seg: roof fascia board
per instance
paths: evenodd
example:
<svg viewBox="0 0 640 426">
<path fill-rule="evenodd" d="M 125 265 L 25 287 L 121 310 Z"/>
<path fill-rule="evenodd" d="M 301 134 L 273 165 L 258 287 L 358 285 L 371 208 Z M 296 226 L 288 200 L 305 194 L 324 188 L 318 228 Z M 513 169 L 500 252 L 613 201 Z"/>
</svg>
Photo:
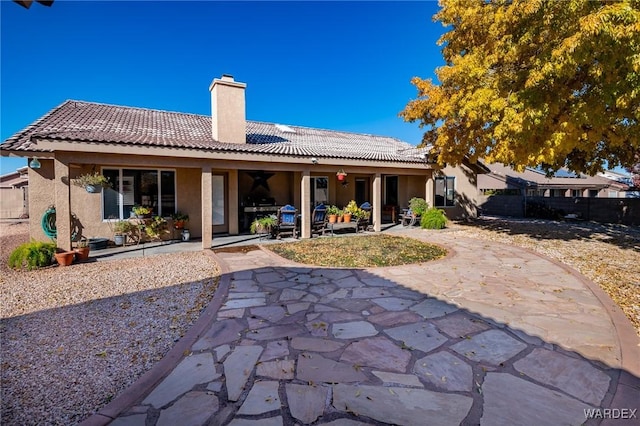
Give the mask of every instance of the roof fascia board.
<svg viewBox="0 0 640 426">
<path fill-rule="evenodd" d="M 314 165 L 305 161 L 296 163 L 236 161 L 230 162 L 226 159 L 198 159 L 179 157 L 154 157 L 146 155 L 88 153 L 57 151 L 56 158 L 61 161 L 70 164 L 99 164 L 103 166 L 122 167 L 167 168 L 208 168 L 221 171 L 232 170 L 253 170 L 258 169 L 270 171 L 283 171 L 300 172 L 308 170 L 314 175 L 334 175 L 338 167 L 334 165 L 324 164 Z M 431 174 L 431 169 L 412 169 L 388 167 L 381 171 L 386 175 L 422 175 L 427 176 Z M 346 169 L 353 175 L 381 173 L 380 167 L 370 165 L 364 166 L 349 165 Z M 345 168 L 343 164 L 340 168 Z"/>
<path fill-rule="evenodd" d="M 252 162 L 298 164 L 311 162 L 311 156 L 284 156 L 280 155 L 240 152 L 210 151 L 185 148 L 158 147 L 127 145 L 125 151 L 118 154 L 123 155 L 132 155 L 177 158 L 186 158 L 202 160 L 215 160 Z M 44 139 L 38 139 L 34 141 L 39 149 L 47 151 L 59 151 L 79 153 L 113 154 L 115 147 L 123 147 L 119 145 L 98 143 L 80 143 L 55 141 Z M 347 162 L 349 166 L 365 166 L 381 168 L 430 170 L 434 168 L 432 164 L 416 163 L 405 163 L 381 161 L 373 161 L 356 159 L 326 158 L 318 158 L 320 164 L 345 167 Z M 25 151 L 23 156 L 36 156 L 40 157 L 40 153 L 29 153 Z"/>
</svg>

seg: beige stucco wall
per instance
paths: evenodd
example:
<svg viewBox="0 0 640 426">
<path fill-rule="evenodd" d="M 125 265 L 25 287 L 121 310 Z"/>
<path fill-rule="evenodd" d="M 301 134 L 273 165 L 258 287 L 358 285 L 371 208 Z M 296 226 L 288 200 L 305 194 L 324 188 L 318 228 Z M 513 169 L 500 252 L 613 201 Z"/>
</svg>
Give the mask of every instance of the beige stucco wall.
<svg viewBox="0 0 640 426">
<path fill-rule="evenodd" d="M 408 207 L 409 201 L 413 197 L 425 198 L 426 194 L 426 176 L 399 176 L 398 189 L 398 201 L 401 208 Z"/>
<path fill-rule="evenodd" d="M 25 208 L 25 191 L 29 189 L 26 187 L 22 188 L 0 188 L 0 219 L 16 218 L 20 218 L 23 214 L 28 213 Z"/>
<path fill-rule="evenodd" d="M 454 167 L 448 166 L 438 173 L 433 176 L 451 176 L 455 177 L 455 192 L 456 202 L 454 207 L 442 207 L 449 219 L 457 219 L 457 220 L 477 217 L 478 213 L 477 208 L 480 203 L 480 198 L 477 187 L 476 175 L 471 168 L 463 164 Z"/>
<path fill-rule="evenodd" d="M 29 192 L 30 204 L 29 202 L 30 234 L 32 238 L 41 241 L 47 241 L 49 240 L 42 231 L 41 224 L 41 220 L 43 215 L 50 205 L 55 205 L 55 194 L 53 190 L 53 185 L 54 169 L 52 160 L 40 160 L 41 165 L 41 169 L 29 169 Z"/>
<path fill-rule="evenodd" d="M 202 237 L 202 170 L 211 170 L 213 174 L 223 174 L 229 178 L 229 168 L 233 166 L 243 170 L 263 170 L 274 175 L 268 180 L 270 191 L 261 193 L 266 197 L 274 197 L 277 205 L 292 203 L 302 211 L 300 186 L 305 165 L 270 162 L 231 162 L 221 159 L 213 160 L 143 156 L 131 155 L 69 152 L 57 154 L 69 165 L 69 179 L 104 167 L 113 168 L 152 169 L 156 168 L 176 170 L 176 193 L 177 209 L 189 215 L 190 219 L 188 226 L 194 239 Z M 102 195 L 87 193 L 83 188 L 70 185 L 70 210 L 78 219 L 83 237 L 105 237 L 113 239 L 113 232 L 108 221 L 102 221 Z M 30 170 L 30 211 L 32 236 L 37 239 L 47 240 L 39 227 L 42 215 L 49 205 L 55 205 L 53 160 L 41 159 L 42 169 Z M 356 179 L 360 178 L 367 179 L 370 202 L 374 199 L 372 184 L 375 173 L 386 174 L 374 166 L 359 167 L 355 166 L 346 167 L 348 186 L 343 186 L 334 175 L 338 167 L 321 164 L 312 166 L 311 176 L 328 176 L 329 188 L 329 202 L 343 208 L 350 200 L 355 199 Z M 399 175 L 399 204 L 406 207 L 409 199 L 415 196 L 425 197 L 425 183 L 431 171 L 417 168 L 414 175 L 409 175 L 413 170 L 394 167 L 385 169 L 389 174 Z M 227 201 L 227 219 L 231 226 L 238 217 L 237 206 L 244 196 L 248 194 L 253 183 L 251 176 L 243 172 L 237 172 L 237 179 L 240 198 L 234 202 L 236 207 L 229 205 L 233 197 Z M 234 228 L 229 226 L 229 232 Z"/>
<path fill-rule="evenodd" d="M 77 223 L 81 235 L 87 238 L 101 237 L 113 239 L 113 231 L 108 220 L 104 221 L 102 217 L 102 195 L 87 193 L 85 189 L 71 184 L 70 192 L 71 211 L 77 219 Z M 41 160 L 42 168 L 35 170 L 29 169 L 30 189 L 30 201 L 29 205 L 30 225 L 30 232 L 32 237 L 39 240 L 48 240 L 41 228 L 41 219 L 48 207 L 56 204 L 55 195 L 53 189 L 54 181 L 53 160 Z M 201 206 L 200 169 L 176 169 L 176 194 L 178 210 L 190 215 L 190 224 L 199 224 L 201 220 Z M 83 173 L 89 173 L 93 170 L 93 166 L 75 166 L 70 169 L 70 178 L 72 179 Z M 200 238 L 202 233 L 200 227 L 188 225 L 193 238 Z M 127 165 L 122 167 L 132 167 Z"/>
</svg>

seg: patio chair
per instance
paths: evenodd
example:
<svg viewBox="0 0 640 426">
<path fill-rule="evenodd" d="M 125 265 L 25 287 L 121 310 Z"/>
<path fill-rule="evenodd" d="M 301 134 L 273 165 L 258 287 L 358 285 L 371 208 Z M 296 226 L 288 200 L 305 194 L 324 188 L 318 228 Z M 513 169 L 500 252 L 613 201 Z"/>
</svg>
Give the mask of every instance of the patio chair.
<svg viewBox="0 0 640 426">
<path fill-rule="evenodd" d="M 357 228 L 363 231 L 367 231 L 372 225 L 372 205 L 368 202 L 364 202 L 360 207 L 365 213 L 364 217 L 358 218 Z"/>
<path fill-rule="evenodd" d="M 315 233 L 324 235 L 326 230 L 327 218 L 327 207 L 322 204 L 318 204 L 314 209 L 311 216 L 311 236 L 315 231 Z"/>
<path fill-rule="evenodd" d="M 276 217 L 277 221 L 275 226 L 272 229 L 272 236 L 280 240 L 283 234 L 291 234 L 293 238 L 297 238 L 297 209 L 290 205 L 286 205 L 278 209 Z"/>
<path fill-rule="evenodd" d="M 421 217 L 412 212 L 410 208 L 407 209 L 403 209 L 403 213 L 400 216 L 401 221 L 401 225 L 404 227 L 409 227 L 413 226 L 417 223 L 420 223 Z"/>
</svg>

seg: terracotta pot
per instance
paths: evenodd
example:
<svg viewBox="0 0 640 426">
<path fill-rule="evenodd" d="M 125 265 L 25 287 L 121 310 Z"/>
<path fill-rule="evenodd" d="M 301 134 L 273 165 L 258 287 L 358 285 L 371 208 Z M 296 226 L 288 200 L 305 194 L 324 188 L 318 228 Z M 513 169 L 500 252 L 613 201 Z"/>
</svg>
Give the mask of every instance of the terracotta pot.
<svg viewBox="0 0 640 426">
<path fill-rule="evenodd" d="M 83 247 L 77 248 L 74 250 L 76 254 L 76 259 L 80 262 L 87 260 L 89 258 L 90 248 L 90 247 L 86 246 L 88 247 Z"/>
<path fill-rule="evenodd" d="M 343 215 L 339 215 L 341 216 L 337 216 L 337 222 L 341 223 L 344 220 Z"/>
<path fill-rule="evenodd" d="M 55 258 L 57 262 L 60 266 L 67 266 L 71 265 L 73 261 L 75 256 L 75 252 L 73 251 L 62 251 L 60 252 L 54 253 Z"/>
<path fill-rule="evenodd" d="M 330 223 L 336 223 L 337 219 L 337 215 L 328 215 L 329 224 Z"/>
<path fill-rule="evenodd" d="M 351 222 L 352 215 L 350 214 L 345 214 L 343 215 L 344 219 L 344 222 L 348 223 Z"/>
</svg>

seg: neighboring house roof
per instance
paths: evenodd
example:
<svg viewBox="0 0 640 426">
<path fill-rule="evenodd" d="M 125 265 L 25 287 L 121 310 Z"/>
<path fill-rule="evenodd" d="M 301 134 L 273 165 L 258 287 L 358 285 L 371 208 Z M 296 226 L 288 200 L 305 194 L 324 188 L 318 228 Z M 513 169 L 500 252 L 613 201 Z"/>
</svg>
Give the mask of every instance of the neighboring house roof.
<svg viewBox="0 0 640 426">
<path fill-rule="evenodd" d="M 71 142 L 193 149 L 214 152 L 242 152 L 273 155 L 296 156 L 308 156 L 413 163 L 425 162 L 422 150 L 396 138 L 294 126 L 288 126 L 247 120 L 247 144 L 220 143 L 212 139 L 210 116 L 111 105 L 80 101 L 68 100 L 52 110 L 20 132 L 7 139 L 0 147 L 4 151 L 42 152 L 32 140 L 38 138 Z"/>
<path fill-rule="evenodd" d="M 633 186 L 633 182 L 631 174 L 626 173 L 622 173 L 611 170 L 608 170 L 598 174 L 598 176 L 624 184 L 629 186 Z"/>
<path fill-rule="evenodd" d="M 15 171 L 4 175 L 0 175 L 0 188 L 20 188 L 28 185 L 28 167 L 21 167 Z"/>
<path fill-rule="evenodd" d="M 578 175 L 565 170 L 553 176 L 549 177 L 542 171 L 531 168 L 527 168 L 522 172 L 518 172 L 509 167 L 496 163 L 486 165 L 491 172 L 490 175 L 511 184 L 522 188 L 527 187 L 546 189 L 551 189 L 555 188 L 562 189 L 580 188 L 587 189 L 600 189 L 608 187 L 616 188 L 620 190 L 626 190 L 627 185 L 599 176 Z"/>
</svg>

